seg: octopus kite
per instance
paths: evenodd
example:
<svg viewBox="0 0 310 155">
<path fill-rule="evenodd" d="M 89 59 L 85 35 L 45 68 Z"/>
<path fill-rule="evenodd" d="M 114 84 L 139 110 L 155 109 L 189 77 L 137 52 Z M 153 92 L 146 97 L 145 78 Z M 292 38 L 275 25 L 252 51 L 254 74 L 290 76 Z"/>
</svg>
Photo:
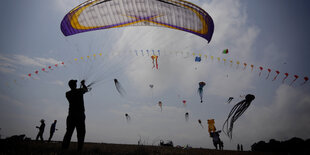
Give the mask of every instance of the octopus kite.
<svg viewBox="0 0 310 155">
<path fill-rule="evenodd" d="M 250 105 L 253 100 L 255 99 L 255 96 L 251 94 L 249 94 L 245 96 L 245 99 L 236 104 L 232 109 L 229 114 L 228 117 L 224 123 L 222 129 L 225 134 L 231 139 L 232 139 L 232 134 L 234 122 L 243 114 Z M 226 129 L 225 127 L 226 125 Z"/>
</svg>

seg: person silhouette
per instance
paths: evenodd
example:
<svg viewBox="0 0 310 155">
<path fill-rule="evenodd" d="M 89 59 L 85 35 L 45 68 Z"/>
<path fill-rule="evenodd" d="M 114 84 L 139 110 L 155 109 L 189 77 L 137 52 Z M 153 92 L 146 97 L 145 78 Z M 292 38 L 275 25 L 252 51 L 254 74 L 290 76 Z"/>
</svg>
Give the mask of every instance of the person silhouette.
<svg viewBox="0 0 310 155">
<path fill-rule="evenodd" d="M 66 132 L 64 136 L 62 145 L 62 149 L 68 149 L 74 129 L 76 128 L 77 133 L 78 147 L 78 151 L 82 150 L 83 147 L 86 130 L 85 129 L 85 114 L 84 101 L 84 97 L 83 99 L 84 94 L 90 90 L 85 84 L 85 80 L 82 80 L 81 83 L 80 88 L 77 88 L 77 80 L 69 80 L 68 84 L 71 89 L 70 91 L 66 92 L 66 97 L 69 103 L 69 110 L 66 122 L 67 128 L 66 127 Z"/>
<path fill-rule="evenodd" d="M 238 143 L 237 147 L 237 151 L 240 151 L 240 145 Z"/>
<path fill-rule="evenodd" d="M 40 127 L 38 126 L 35 127 L 39 129 L 38 135 L 37 133 L 36 140 L 38 140 L 40 138 L 41 141 L 45 140 L 43 139 L 43 135 L 45 127 L 45 123 L 43 122 L 46 120 L 42 119 L 40 120 L 41 124 Z"/>
<path fill-rule="evenodd" d="M 57 131 L 56 126 L 57 120 L 54 120 L 54 124 L 53 122 L 50 128 L 50 136 L 48 140 L 50 142 L 52 138 L 55 131 L 56 129 Z"/>
<path fill-rule="evenodd" d="M 219 133 L 222 131 L 220 130 L 215 132 L 210 132 L 210 137 L 212 137 L 213 143 L 216 149 L 218 149 L 217 145 L 219 145 L 219 150 L 223 150 L 223 142 L 221 141 Z"/>
<path fill-rule="evenodd" d="M 240 151 L 243 151 L 243 145 L 241 143 L 240 147 Z"/>
</svg>

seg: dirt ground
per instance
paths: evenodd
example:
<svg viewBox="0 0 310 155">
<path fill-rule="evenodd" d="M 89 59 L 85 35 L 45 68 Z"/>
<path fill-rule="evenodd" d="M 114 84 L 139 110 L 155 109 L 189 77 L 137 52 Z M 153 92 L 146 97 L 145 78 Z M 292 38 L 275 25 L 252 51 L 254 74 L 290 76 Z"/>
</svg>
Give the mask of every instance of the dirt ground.
<svg viewBox="0 0 310 155">
<path fill-rule="evenodd" d="M 193 148 L 188 149 L 172 147 L 157 146 L 135 145 L 116 144 L 98 143 L 85 143 L 84 147 L 82 152 L 76 152 L 77 144 L 74 142 L 72 142 L 69 149 L 65 151 L 61 150 L 61 142 L 43 142 L 31 141 L 25 142 L 3 141 L 3 139 L 0 143 L 0 154 L 48 154 L 52 155 L 61 154 L 111 154 L 124 155 L 122 154 L 129 155 L 155 155 L 159 154 L 176 155 L 180 154 L 181 155 L 188 155 L 186 154 L 195 155 L 207 155 L 205 154 L 212 155 L 246 155 L 250 154 L 252 155 L 273 154 L 271 153 L 256 152 L 244 151 L 242 152 L 225 150 L 223 151 L 215 150 L 211 149 Z"/>
</svg>

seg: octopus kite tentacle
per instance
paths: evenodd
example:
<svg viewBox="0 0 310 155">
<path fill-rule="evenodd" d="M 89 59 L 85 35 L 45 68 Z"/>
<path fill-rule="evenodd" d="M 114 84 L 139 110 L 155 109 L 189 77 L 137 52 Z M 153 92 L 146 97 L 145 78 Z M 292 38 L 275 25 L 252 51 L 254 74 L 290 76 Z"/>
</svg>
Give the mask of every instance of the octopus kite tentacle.
<svg viewBox="0 0 310 155">
<path fill-rule="evenodd" d="M 228 117 L 224 123 L 222 129 L 225 134 L 231 139 L 232 139 L 232 134 L 234 122 L 243 114 L 250 105 L 251 103 L 255 98 L 255 96 L 251 94 L 247 94 L 249 95 L 246 95 L 245 100 L 243 100 L 238 103 L 233 107 L 228 116 Z"/>
</svg>

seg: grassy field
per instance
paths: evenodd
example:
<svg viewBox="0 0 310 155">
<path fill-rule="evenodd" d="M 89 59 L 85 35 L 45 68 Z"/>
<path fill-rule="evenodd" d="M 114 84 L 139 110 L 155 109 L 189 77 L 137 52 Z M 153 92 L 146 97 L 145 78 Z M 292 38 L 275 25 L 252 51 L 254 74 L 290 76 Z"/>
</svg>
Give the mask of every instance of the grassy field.
<svg viewBox="0 0 310 155">
<path fill-rule="evenodd" d="M 65 151 L 61 150 L 61 142 L 50 142 L 52 143 L 42 142 L 31 141 L 25 142 L 15 142 L 1 141 L 0 148 L 0 154 L 51 154 L 49 155 L 58 154 L 116 154 L 123 155 L 121 154 L 132 155 L 141 155 L 166 154 L 170 155 L 183 154 L 189 154 L 194 155 L 199 154 L 203 155 L 207 154 L 212 155 L 243 155 L 252 154 L 256 155 L 267 154 L 267 153 L 254 152 L 246 151 L 242 152 L 234 151 L 225 151 L 227 150 L 222 151 L 210 149 L 195 148 L 187 149 L 172 147 L 155 146 L 137 145 L 114 144 L 100 143 L 85 143 L 84 148 L 82 152 L 76 152 L 77 143 L 72 142 L 69 149 Z"/>
</svg>

